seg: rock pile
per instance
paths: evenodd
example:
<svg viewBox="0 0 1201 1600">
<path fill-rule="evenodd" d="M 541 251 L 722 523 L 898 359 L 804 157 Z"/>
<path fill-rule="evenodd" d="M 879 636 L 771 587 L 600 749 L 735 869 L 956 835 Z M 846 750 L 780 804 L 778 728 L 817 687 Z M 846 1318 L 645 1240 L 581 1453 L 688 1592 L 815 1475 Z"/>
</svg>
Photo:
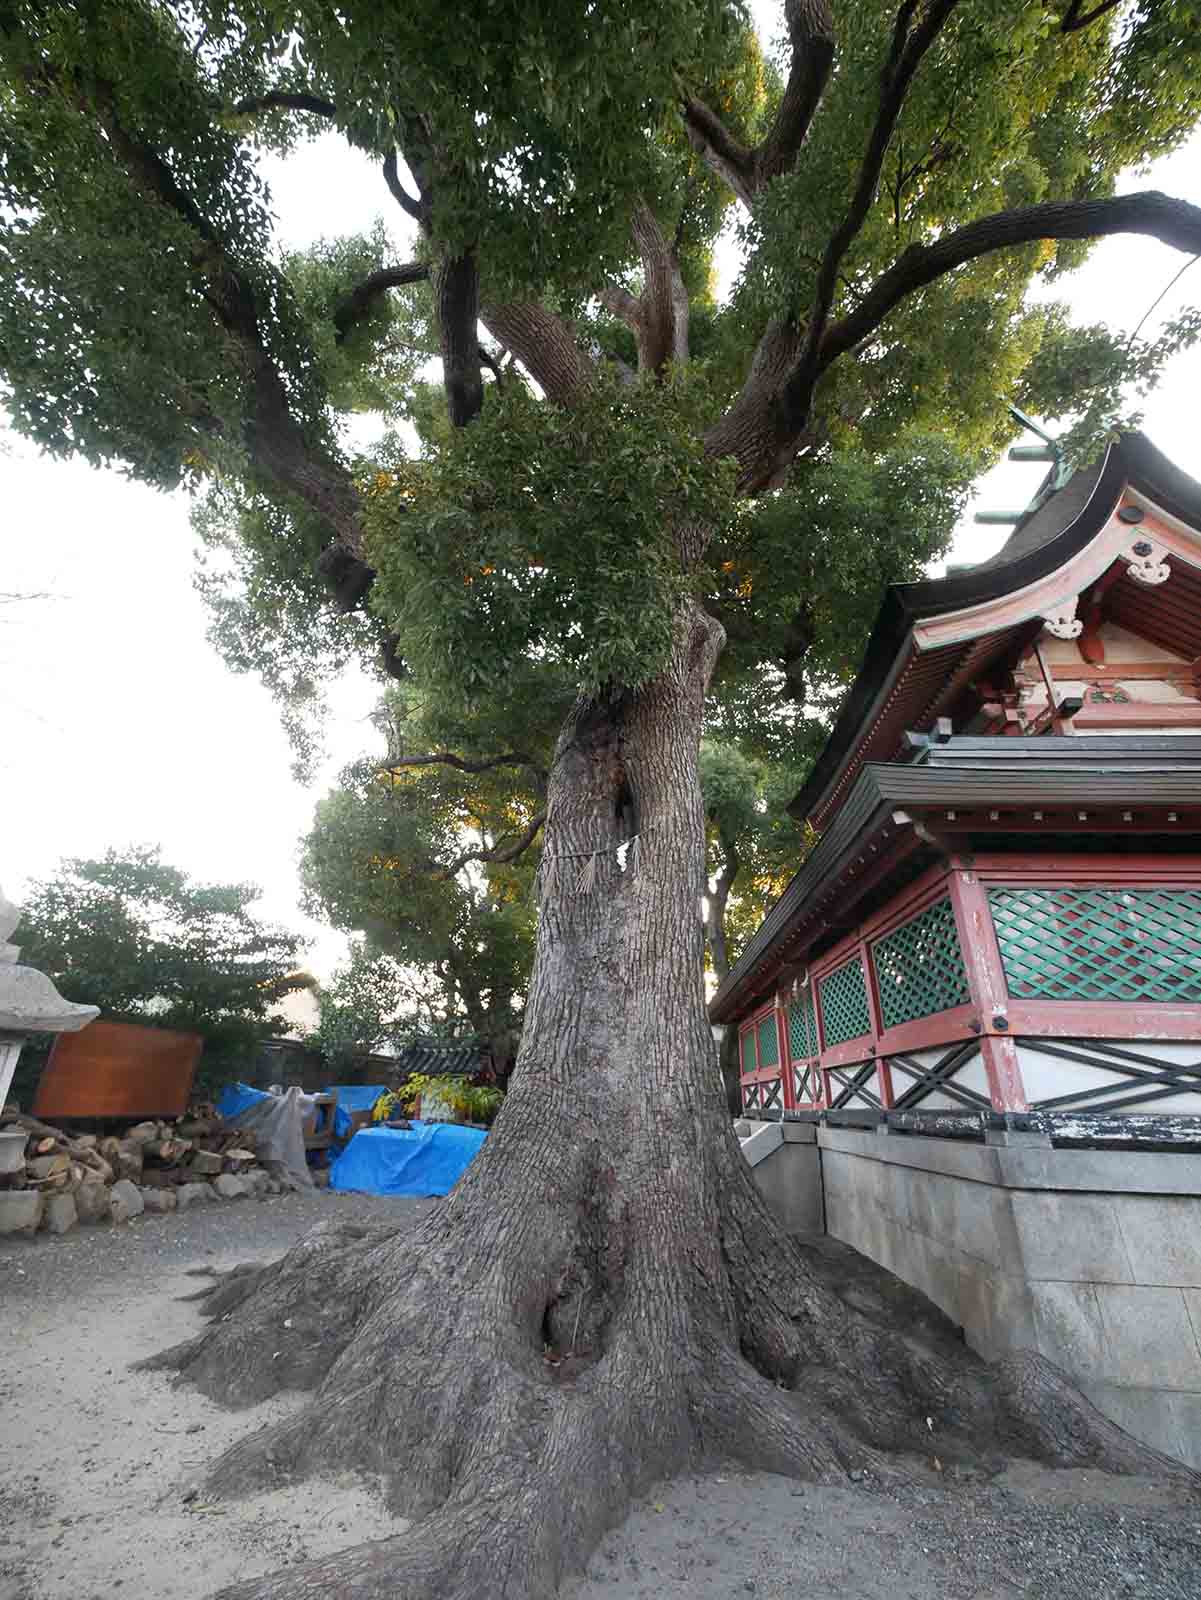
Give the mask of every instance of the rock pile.
<svg viewBox="0 0 1201 1600">
<path fill-rule="evenodd" d="M 258 1158 L 254 1132 L 231 1128 L 215 1116 L 186 1116 L 173 1124 L 149 1119 L 110 1136 L 69 1133 L 7 1108 L 0 1118 L 0 1233 L 66 1232 L 78 1223 L 123 1222 L 146 1213 L 161 1213 L 219 1200 L 279 1194 L 294 1186 Z"/>
</svg>

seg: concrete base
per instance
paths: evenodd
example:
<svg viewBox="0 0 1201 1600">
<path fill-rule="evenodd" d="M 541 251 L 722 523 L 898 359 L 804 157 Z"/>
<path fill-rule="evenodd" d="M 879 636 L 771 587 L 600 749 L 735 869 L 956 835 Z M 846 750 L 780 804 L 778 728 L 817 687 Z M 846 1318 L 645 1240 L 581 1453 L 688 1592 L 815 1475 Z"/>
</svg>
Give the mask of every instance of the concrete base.
<svg viewBox="0 0 1201 1600">
<path fill-rule="evenodd" d="M 1068 1372 L 1098 1408 L 1140 1439 L 1201 1468 L 1201 1156 L 978 1145 L 911 1136 L 880 1138 L 874 1133 L 822 1127 L 817 1135 L 828 1231 L 919 1289 L 963 1327 L 969 1344 L 989 1358 L 1032 1345 Z"/>
<path fill-rule="evenodd" d="M 817 1142 L 817 1128 L 811 1124 L 750 1122 L 751 1134 L 741 1146 L 753 1170 L 756 1184 L 789 1232 L 819 1233 L 825 1231 L 820 1149 Z"/>
</svg>

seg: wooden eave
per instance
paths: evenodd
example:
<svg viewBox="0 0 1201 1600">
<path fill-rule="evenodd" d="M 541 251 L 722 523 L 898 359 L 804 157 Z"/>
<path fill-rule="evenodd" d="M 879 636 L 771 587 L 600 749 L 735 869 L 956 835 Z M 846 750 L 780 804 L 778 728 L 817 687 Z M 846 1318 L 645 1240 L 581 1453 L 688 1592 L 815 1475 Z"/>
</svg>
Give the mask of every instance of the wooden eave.
<svg viewBox="0 0 1201 1600">
<path fill-rule="evenodd" d="M 710 1018 L 719 1024 L 736 1020 L 789 970 L 806 961 L 812 947 L 854 927 L 868 892 L 889 893 L 935 858 L 974 848 L 980 839 L 1038 833 L 1048 846 L 1057 838 L 1160 834 L 1201 836 L 1201 736 L 1152 736 L 1115 739 L 1100 736 L 1063 739 L 1051 737 L 1005 740 L 988 737 L 958 738 L 930 747 L 920 764 L 866 763 L 831 825 L 762 923 L 709 1005 Z"/>
<path fill-rule="evenodd" d="M 888 590 L 857 677 L 813 773 L 788 810 L 823 832 L 846 799 L 864 763 L 896 760 L 905 730 L 928 730 L 967 687 L 1040 630 L 1043 618 L 1102 578 L 1143 530 L 1118 518 L 1119 510 L 1137 508 L 1154 527 L 1156 543 L 1163 543 L 1172 578 L 1158 588 L 1145 588 L 1124 575 L 1107 594 L 1107 610 L 1120 625 L 1182 654 L 1201 655 L 1201 486 L 1173 465 L 1141 435 L 1131 433 L 1109 448 L 1101 465 L 1080 474 L 1024 521 L 994 560 L 939 580 L 893 586 Z"/>
</svg>

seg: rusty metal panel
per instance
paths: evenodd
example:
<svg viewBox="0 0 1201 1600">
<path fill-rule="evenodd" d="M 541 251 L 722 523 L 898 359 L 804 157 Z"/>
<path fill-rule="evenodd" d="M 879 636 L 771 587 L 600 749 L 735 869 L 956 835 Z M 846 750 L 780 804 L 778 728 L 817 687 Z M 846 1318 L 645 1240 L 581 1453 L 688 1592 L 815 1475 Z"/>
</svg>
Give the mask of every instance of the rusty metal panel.
<svg viewBox="0 0 1201 1600">
<path fill-rule="evenodd" d="M 114 1119 L 180 1116 L 186 1111 L 203 1040 L 199 1035 L 139 1025 L 97 1020 L 77 1033 L 57 1036 L 34 1097 L 33 1115 L 48 1120 L 79 1118 Z"/>
</svg>

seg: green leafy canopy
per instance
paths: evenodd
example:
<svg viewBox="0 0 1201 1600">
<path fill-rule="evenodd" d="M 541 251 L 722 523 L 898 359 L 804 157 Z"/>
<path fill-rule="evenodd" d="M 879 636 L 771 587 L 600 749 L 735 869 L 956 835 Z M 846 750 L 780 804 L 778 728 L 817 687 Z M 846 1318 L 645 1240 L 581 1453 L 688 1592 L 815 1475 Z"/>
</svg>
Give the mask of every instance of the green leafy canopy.
<svg viewBox="0 0 1201 1600">
<path fill-rule="evenodd" d="M 252 884 L 201 884 L 162 861 L 160 849 L 142 846 L 92 859 L 64 860 L 57 874 L 33 884 L 20 920 L 23 960 L 47 973 L 67 999 L 98 1006 L 106 1017 L 201 1033 L 205 1041 L 203 1075 L 211 1083 L 247 1068 L 259 1040 L 281 1025 L 273 1010 L 287 993 L 312 981 L 296 969 L 303 944 L 295 935 L 255 917 L 259 890 Z"/>
</svg>

